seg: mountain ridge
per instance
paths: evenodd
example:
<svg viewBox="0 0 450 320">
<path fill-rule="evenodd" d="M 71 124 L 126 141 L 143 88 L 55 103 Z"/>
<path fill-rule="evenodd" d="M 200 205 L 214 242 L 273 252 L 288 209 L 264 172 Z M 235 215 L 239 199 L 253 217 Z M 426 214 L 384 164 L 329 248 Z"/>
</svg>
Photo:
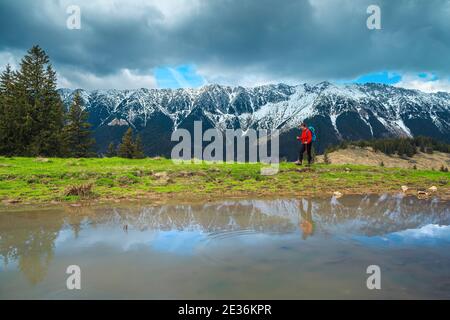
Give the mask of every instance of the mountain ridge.
<svg viewBox="0 0 450 320">
<path fill-rule="evenodd" d="M 97 140 L 97 151 L 104 152 L 109 142 L 119 143 L 123 128 L 130 126 L 142 135 L 148 155 L 170 155 L 171 144 L 170 135 L 175 128 L 191 128 L 194 121 L 200 120 L 205 122 L 205 129 L 215 127 L 221 130 L 230 129 L 279 129 L 281 133 L 280 142 L 280 155 L 290 159 L 295 158 L 296 149 L 289 145 L 295 145 L 295 135 L 299 133 L 296 128 L 300 122 L 305 121 L 317 128 L 319 140 L 315 147 L 320 152 L 328 145 L 336 143 L 344 139 L 352 140 L 389 137 L 426 135 L 449 142 L 450 130 L 450 92 L 429 93 L 382 84 L 371 83 L 365 84 L 335 84 L 326 81 L 316 84 L 289 85 L 281 83 L 253 87 L 227 86 L 212 84 L 196 89 L 164 89 L 108 90 L 58 89 L 66 108 L 70 105 L 75 92 L 79 92 L 90 115 L 89 121 L 92 125 Z M 156 144 L 150 140 L 160 136 L 160 143 Z"/>
</svg>

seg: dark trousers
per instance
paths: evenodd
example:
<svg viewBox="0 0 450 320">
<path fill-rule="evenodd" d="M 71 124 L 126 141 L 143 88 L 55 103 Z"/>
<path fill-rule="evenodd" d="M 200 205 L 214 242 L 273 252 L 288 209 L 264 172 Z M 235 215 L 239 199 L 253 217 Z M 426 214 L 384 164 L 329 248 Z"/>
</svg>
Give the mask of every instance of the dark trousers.
<svg viewBox="0 0 450 320">
<path fill-rule="evenodd" d="M 308 144 L 301 144 L 299 155 L 299 161 L 302 162 L 303 160 L 303 155 L 305 151 L 307 152 L 308 162 L 310 164 L 311 164 L 312 158 L 311 152 L 312 148 L 312 142 Z"/>
</svg>

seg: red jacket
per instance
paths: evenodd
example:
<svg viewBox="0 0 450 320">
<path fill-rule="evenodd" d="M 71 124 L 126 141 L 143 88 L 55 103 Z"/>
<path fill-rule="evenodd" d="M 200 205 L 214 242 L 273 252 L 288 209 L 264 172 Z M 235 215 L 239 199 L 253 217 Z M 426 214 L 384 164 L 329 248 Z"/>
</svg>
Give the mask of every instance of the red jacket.
<svg viewBox="0 0 450 320">
<path fill-rule="evenodd" d="M 308 144 L 312 142 L 312 135 L 311 131 L 307 128 L 304 130 L 302 130 L 301 136 L 297 137 L 297 140 L 301 141 L 303 145 L 304 144 Z"/>
</svg>

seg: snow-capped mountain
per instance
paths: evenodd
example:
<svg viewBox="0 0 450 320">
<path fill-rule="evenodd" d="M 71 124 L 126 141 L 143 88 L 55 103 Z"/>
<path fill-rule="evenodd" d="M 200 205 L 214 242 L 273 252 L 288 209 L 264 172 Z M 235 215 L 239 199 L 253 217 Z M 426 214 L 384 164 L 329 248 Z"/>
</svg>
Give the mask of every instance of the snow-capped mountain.
<svg viewBox="0 0 450 320">
<path fill-rule="evenodd" d="M 123 132 L 131 125 L 142 136 L 147 154 L 153 155 L 169 155 L 172 144 L 170 140 L 171 132 L 177 128 L 192 129 L 194 120 L 203 120 L 203 130 L 213 127 L 221 129 L 232 128 L 245 130 L 249 128 L 279 129 L 282 133 L 280 138 L 281 156 L 294 158 L 297 148 L 295 137 L 298 133 L 297 125 L 304 120 L 316 129 L 318 136 L 317 147 L 320 152 L 328 145 L 335 143 L 342 139 L 365 139 L 392 136 L 405 136 L 428 135 L 446 141 L 450 141 L 450 92 L 428 93 L 379 84 L 357 84 L 337 85 L 325 82 L 314 85 L 306 84 L 292 86 L 283 84 L 262 86 L 251 88 L 208 85 L 198 89 L 150 89 L 128 90 L 96 90 L 92 91 L 60 89 L 60 93 L 65 105 L 69 106 L 73 98 L 75 91 L 79 91 L 90 114 L 90 120 L 94 129 L 99 151 L 104 152 L 110 142 L 118 143 Z"/>
</svg>

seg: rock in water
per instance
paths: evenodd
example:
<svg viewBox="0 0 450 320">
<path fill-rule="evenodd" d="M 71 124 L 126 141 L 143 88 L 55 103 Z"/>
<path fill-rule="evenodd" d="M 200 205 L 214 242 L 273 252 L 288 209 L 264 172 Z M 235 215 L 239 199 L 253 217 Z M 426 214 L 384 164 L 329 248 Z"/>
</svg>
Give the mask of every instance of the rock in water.
<svg viewBox="0 0 450 320">
<path fill-rule="evenodd" d="M 343 194 L 341 192 L 337 191 L 336 190 L 333 194 L 333 195 L 335 198 L 339 198 L 343 196 Z"/>
<path fill-rule="evenodd" d="M 429 194 L 427 192 L 423 191 L 418 191 L 417 193 L 417 197 L 420 199 L 424 199 L 428 198 Z"/>
</svg>

